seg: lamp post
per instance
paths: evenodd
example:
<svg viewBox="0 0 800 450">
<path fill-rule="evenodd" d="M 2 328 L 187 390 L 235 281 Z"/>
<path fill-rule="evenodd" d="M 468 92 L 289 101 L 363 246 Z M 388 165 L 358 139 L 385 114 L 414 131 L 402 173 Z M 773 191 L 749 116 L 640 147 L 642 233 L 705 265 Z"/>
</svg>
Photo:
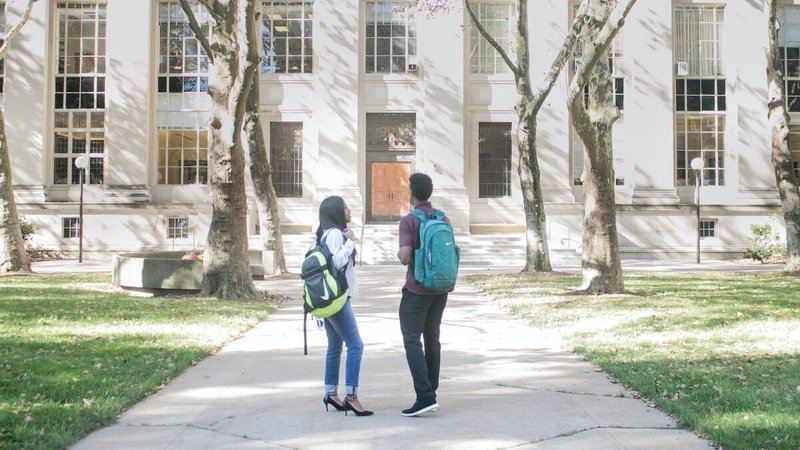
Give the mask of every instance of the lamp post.
<svg viewBox="0 0 800 450">
<path fill-rule="evenodd" d="M 85 155 L 81 155 L 74 159 L 74 165 L 79 171 L 80 194 L 79 201 L 79 263 L 82 263 L 82 248 L 84 223 L 83 214 L 83 196 L 84 186 L 85 172 L 89 164 L 89 158 Z"/>
<path fill-rule="evenodd" d="M 700 264 L 700 242 L 701 236 L 700 221 L 700 188 L 702 181 L 702 170 L 704 167 L 704 160 L 698 157 L 691 160 L 691 167 L 695 172 L 695 192 L 696 214 L 697 225 L 696 248 L 696 260 L 697 264 Z"/>
</svg>

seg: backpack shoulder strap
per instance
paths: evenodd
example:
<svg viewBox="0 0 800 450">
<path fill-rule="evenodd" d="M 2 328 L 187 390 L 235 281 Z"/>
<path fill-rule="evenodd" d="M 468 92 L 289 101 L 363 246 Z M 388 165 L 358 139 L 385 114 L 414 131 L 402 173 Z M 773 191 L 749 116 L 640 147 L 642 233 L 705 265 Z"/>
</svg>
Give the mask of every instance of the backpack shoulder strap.
<svg viewBox="0 0 800 450">
<path fill-rule="evenodd" d="M 443 211 L 436 209 L 434 212 L 435 219 L 440 220 L 444 220 L 445 214 Z"/>
<path fill-rule="evenodd" d="M 417 209 L 413 209 L 409 214 L 416 218 L 422 223 L 426 222 L 428 219 L 424 213 L 421 210 Z"/>
</svg>

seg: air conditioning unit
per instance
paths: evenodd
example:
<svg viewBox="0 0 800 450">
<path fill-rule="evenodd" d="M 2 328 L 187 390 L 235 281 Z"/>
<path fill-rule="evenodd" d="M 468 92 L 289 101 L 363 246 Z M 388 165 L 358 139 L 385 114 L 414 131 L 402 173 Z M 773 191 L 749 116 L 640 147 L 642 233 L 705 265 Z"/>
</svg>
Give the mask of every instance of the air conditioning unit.
<svg viewBox="0 0 800 450">
<path fill-rule="evenodd" d="M 418 69 L 418 61 L 416 56 L 409 56 L 408 61 L 407 68 L 407 72 L 412 73 L 416 73 Z"/>
<path fill-rule="evenodd" d="M 688 67 L 688 63 L 686 62 L 677 62 L 676 65 L 676 75 L 679 76 L 687 76 L 689 73 Z"/>
</svg>

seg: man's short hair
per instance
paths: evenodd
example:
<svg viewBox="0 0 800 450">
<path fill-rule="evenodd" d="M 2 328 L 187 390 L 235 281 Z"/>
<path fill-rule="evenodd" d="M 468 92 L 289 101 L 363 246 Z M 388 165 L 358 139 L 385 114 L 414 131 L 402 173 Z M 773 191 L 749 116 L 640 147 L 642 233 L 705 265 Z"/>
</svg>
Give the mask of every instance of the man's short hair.
<svg viewBox="0 0 800 450">
<path fill-rule="evenodd" d="M 423 173 L 413 173 L 409 179 L 410 189 L 413 196 L 420 201 L 426 201 L 430 198 L 433 189 L 432 180 L 429 176 Z"/>
</svg>

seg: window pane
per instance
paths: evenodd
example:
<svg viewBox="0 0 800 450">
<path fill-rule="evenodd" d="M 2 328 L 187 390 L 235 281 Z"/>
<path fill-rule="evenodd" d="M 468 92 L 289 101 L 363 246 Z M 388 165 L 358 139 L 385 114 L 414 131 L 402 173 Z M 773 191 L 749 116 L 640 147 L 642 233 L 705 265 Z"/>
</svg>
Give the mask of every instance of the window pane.
<svg viewBox="0 0 800 450">
<path fill-rule="evenodd" d="M 479 127 L 479 198 L 511 196 L 511 160 L 512 146 L 511 123 L 505 122 L 480 122 Z"/>
<path fill-rule="evenodd" d="M 270 122 L 270 161 L 273 171 L 273 185 L 278 197 L 302 197 L 302 182 L 303 126 L 302 122 Z"/>
</svg>

